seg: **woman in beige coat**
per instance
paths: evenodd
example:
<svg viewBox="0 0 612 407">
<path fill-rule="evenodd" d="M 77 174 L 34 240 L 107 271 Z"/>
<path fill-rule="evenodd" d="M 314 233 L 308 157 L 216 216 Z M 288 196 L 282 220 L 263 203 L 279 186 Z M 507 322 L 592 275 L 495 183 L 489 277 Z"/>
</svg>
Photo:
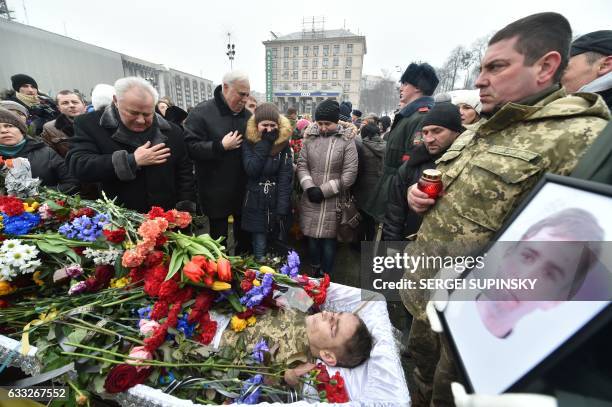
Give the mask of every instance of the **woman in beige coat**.
<svg viewBox="0 0 612 407">
<path fill-rule="evenodd" d="M 315 112 L 316 123 L 307 128 L 304 134 L 303 148 L 300 152 L 297 165 L 297 175 L 303 191 L 300 204 L 300 225 L 303 232 L 309 239 L 309 255 L 313 274 L 332 273 L 336 248 L 336 237 L 338 218 L 337 206 L 341 193 L 348 190 L 355 181 L 357 175 L 358 163 L 357 152 L 354 139 L 356 133 L 355 127 L 338 124 L 339 116 L 339 104 L 329 98 L 318 105 Z"/>
</svg>

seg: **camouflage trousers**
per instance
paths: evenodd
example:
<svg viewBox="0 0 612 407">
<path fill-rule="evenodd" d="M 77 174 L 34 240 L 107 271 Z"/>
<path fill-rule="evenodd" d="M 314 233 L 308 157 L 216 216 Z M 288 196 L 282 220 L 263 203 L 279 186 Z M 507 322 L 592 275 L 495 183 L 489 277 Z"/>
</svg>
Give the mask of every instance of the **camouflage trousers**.
<svg viewBox="0 0 612 407">
<path fill-rule="evenodd" d="M 441 335 L 431 330 L 428 321 L 415 318 L 412 323 L 407 348 L 408 355 L 415 364 L 413 373 L 415 388 L 410 390 L 412 405 L 414 407 L 455 406 L 450 386 L 451 382 L 459 380 L 456 366 L 447 344 L 442 339 Z"/>
</svg>

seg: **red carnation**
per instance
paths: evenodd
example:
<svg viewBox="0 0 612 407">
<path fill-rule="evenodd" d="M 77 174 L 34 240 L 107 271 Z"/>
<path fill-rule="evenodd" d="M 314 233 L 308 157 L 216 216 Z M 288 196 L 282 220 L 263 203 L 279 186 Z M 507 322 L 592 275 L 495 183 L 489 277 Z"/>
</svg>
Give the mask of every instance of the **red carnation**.
<svg viewBox="0 0 612 407">
<path fill-rule="evenodd" d="M 154 280 L 160 282 L 160 283 L 164 281 L 168 272 L 168 269 L 161 264 L 158 265 L 153 267 L 148 270 L 146 275 L 145 278 L 147 280 Z"/>
<path fill-rule="evenodd" d="M 152 353 L 154 352 L 165 342 L 168 328 L 167 324 L 163 324 L 149 337 L 144 339 L 145 347 L 146 350 Z"/>
<path fill-rule="evenodd" d="M 169 223 L 175 223 L 175 216 L 173 212 L 172 211 L 168 211 L 164 213 L 163 216 L 168 222 Z"/>
<path fill-rule="evenodd" d="M 70 215 L 70 219 L 71 221 L 75 219 L 76 218 L 80 218 L 81 216 L 94 217 L 96 213 L 95 212 L 94 210 L 88 207 L 83 207 L 85 208 L 79 208 L 81 209 L 75 211 L 73 210 Z"/>
<path fill-rule="evenodd" d="M 103 230 L 103 233 L 107 240 L 111 243 L 118 244 L 122 243 L 125 239 L 126 237 L 126 233 L 125 229 L 121 228 L 114 230 Z"/>
<path fill-rule="evenodd" d="M 253 284 L 252 281 L 246 280 L 246 279 L 241 282 L 240 286 L 243 291 L 246 292 L 252 289 L 253 288 Z"/>
<path fill-rule="evenodd" d="M 155 250 L 148 253 L 144 261 L 144 265 L 147 267 L 153 267 L 158 265 L 162 263 L 164 255 L 164 253 L 160 251 Z"/>
<path fill-rule="evenodd" d="M 179 289 L 178 285 L 175 281 L 171 279 L 161 283 L 158 294 L 160 299 L 164 301 L 173 302 L 176 295 Z M 146 288 L 146 283 L 145 286 Z"/>
<path fill-rule="evenodd" d="M 151 297 L 155 297 L 159 295 L 160 287 L 161 289 L 161 284 L 158 280 L 150 279 L 145 279 L 144 290 L 147 295 Z"/>
<path fill-rule="evenodd" d="M 133 267 L 135 268 L 131 268 L 128 276 L 129 276 L 131 283 L 135 283 L 144 281 L 145 275 L 145 270 L 139 267 Z"/>
<path fill-rule="evenodd" d="M 158 321 L 162 318 L 166 317 L 168 314 L 168 308 L 169 304 L 167 302 L 163 301 L 157 301 L 153 306 L 151 313 L 151 319 L 154 320 Z"/>
<path fill-rule="evenodd" d="M 163 208 L 157 206 L 153 206 L 149 212 L 147 213 L 149 219 L 154 219 L 158 217 L 163 217 L 165 212 Z"/>
<path fill-rule="evenodd" d="M 189 300 L 193 297 L 193 289 L 190 287 L 184 287 L 177 292 L 175 296 L 174 301 L 178 302 L 182 304 Z"/>
<path fill-rule="evenodd" d="M 200 323 L 201 334 L 198 340 L 205 345 L 209 345 L 214 338 L 217 330 L 217 321 L 211 320 L 210 320 L 209 316 L 207 321 Z M 208 316 L 208 312 L 206 315 Z"/>
<path fill-rule="evenodd" d="M 102 285 L 106 287 L 110 282 L 110 280 L 115 276 L 115 270 L 113 266 L 107 265 L 98 265 L 95 270 L 95 274 L 96 280 L 99 280 Z"/>
<path fill-rule="evenodd" d="M 163 234 L 159 234 L 161 235 L 157 236 L 155 244 L 155 247 L 160 247 L 166 244 L 168 240 L 168 238 Z"/>
<path fill-rule="evenodd" d="M 23 201 L 18 198 L 11 196 L 0 196 L 0 211 L 4 212 L 9 216 L 16 216 L 21 214 L 24 212 Z"/>
<path fill-rule="evenodd" d="M 178 315 L 181 310 L 181 303 L 175 303 L 170 310 L 167 318 L 166 325 L 173 328 L 177 326 L 178 320 Z"/>
<path fill-rule="evenodd" d="M 195 302 L 189 315 L 187 320 L 190 324 L 195 322 L 201 319 L 205 315 L 206 315 L 212 304 L 216 294 L 205 291 L 201 291 L 197 296 Z"/>
</svg>

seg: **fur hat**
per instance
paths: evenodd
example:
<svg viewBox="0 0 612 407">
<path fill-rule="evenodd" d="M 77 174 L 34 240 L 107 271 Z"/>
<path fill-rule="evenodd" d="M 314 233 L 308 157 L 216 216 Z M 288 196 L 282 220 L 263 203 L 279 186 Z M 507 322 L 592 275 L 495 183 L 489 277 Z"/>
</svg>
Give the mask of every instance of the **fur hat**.
<svg viewBox="0 0 612 407">
<path fill-rule="evenodd" d="M 25 74 L 16 74 L 11 77 L 12 87 L 16 92 L 19 92 L 19 89 L 23 86 L 27 84 L 33 85 L 38 90 L 38 86 L 35 80 L 31 77 Z"/>
<path fill-rule="evenodd" d="M 451 101 L 454 105 L 458 105 L 462 103 L 471 106 L 479 115 L 481 112 L 482 106 L 479 95 L 479 90 L 458 90 L 450 92 L 451 97 Z"/>
<path fill-rule="evenodd" d="M 419 64 L 411 63 L 400 78 L 400 82 L 410 84 L 419 89 L 425 96 L 431 96 L 435 90 L 439 82 L 438 78 L 433 67 L 426 63 Z"/>
<path fill-rule="evenodd" d="M 25 115 L 27 119 L 29 115 L 28 109 L 19 103 L 13 101 L 7 100 L 3 100 L 1 101 L 0 102 L 0 107 L 13 112 L 18 111 Z"/>
<path fill-rule="evenodd" d="M 272 103 L 266 102 L 268 103 L 263 103 L 256 107 L 254 114 L 255 119 L 255 123 L 258 124 L 263 121 L 272 121 L 278 123 L 280 117 L 280 113 L 276 105 Z"/>
<path fill-rule="evenodd" d="M 435 125 L 446 128 L 453 131 L 460 132 L 464 131 L 461 121 L 461 116 L 458 107 L 451 103 L 447 102 L 443 102 L 434 105 L 434 106 L 427 114 L 424 118 L 422 123 L 422 127 L 431 125 Z"/>
<path fill-rule="evenodd" d="M 339 120 L 349 122 L 351 121 L 351 117 L 352 105 L 350 101 L 344 101 L 340 104 L 339 108 L 340 110 Z"/>
<path fill-rule="evenodd" d="M 95 110 L 99 110 L 104 108 L 112 103 L 114 94 L 116 93 L 114 86 L 106 84 L 101 83 L 96 85 L 92 91 L 91 98 L 92 104 Z"/>
<path fill-rule="evenodd" d="M 187 118 L 188 114 L 186 111 L 177 106 L 171 106 L 166 110 L 164 118 L 168 121 L 169 121 L 178 125 L 181 125 L 186 118 Z"/>
<path fill-rule="evenodd" d="M 317 105 L 315 112 L 315 121 L 327 121 L 336 123 L 339 121 L 340 111 L 340 107 L 337 101 L 333 99 L 326 99 Z"/>
<path fill-rule="evenodd" d="M 6 109 L 0 107 L 0 123 L 5 123 L 10 124 L 18 128 L 25 137 L 27 130 L 25 124 L 20 120 L 18 116 Z"/>
</svg>

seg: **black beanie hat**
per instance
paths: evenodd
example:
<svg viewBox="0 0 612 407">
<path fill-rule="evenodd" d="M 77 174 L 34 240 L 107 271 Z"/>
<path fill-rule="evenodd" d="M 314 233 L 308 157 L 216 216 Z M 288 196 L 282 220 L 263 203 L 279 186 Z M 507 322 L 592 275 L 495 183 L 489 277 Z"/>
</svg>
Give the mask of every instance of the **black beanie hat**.
<svg viewBox="0 0 612 407">
<path fill-rule="evenodd" d="M 464 131 L 461 121 L 461 116 L 458 107 L 448 102 L 436 103 L 433 108 L 426 115 L 422 123 L 422 127 L 430 125 L 435 125 L 446 128 L 452 131 L 460 132 Z"/>
<path fill-rule="evenodd" d="M 400 79 L 400 83 L 407 83 L 412 85 L 419 89 L 425 96 L 431 96 L 435 90 L 439 82 L 438 78 L 433 67 L 426 63 L 419 64 L 411 63 L 407 68 Z"/>
<path fill-rule="evenodd" d="M 327 121 L 337 123 L 339 120 L 340 107 L 337 101 L 332 99 L 327 99 L 317 105 L 315 112 L 315 121 Z"/>
<path fill-rule="evenodd" d="M 360 134 L 362 138 L 362 139 L 369 138 L 373 137 L 380 134 L 380 130 L 379 127 L 375 124 L 373 123 L 369 123 L 362 128 L 361 127 Z"/>
<path fill-rule="evenodd" d="M 38 90 L 38 86 L 35 80 L 31 77 L 25 74 L 16 74 L 11 77 L 12 87 L 17 93 L 23 85 L 29 84 L 33 85 Z"/>
<path fill-rule="evenodd" d="M 340 113 L 339 120 L 349 122 L 351 121 L 351 118 L 350 118 L 352 106 L 350 102 L 349 101 L 345 101 L 340 104 L 339 110 L 340 108 Z"/>
<path fill-rule="evenodd" d="M 607 56 L 612 55 L 612 30 L 600 30 L 583 35 L 574 41 L 571 46 L 570 53 L 570 57 L 572 57 L 587 52 L 595 52 Z"/>
<path fill-rule="evenodd" d="M 362 112 L 360 110 L 354 109 L 356 110 L 353 110 L 352 114 L 356 116 L 356 117 L 360 117 L 362 116 Z"/>
<path fill-rule="evenodd" d="M 6 109 L 0 107 L 0 123 L 5 123 L 10 124 L 18 128 L 25 137 L 27 131 L 26 126 L 20 119 L 17 115 Z"/>
<path fill-rule="evenodd" d="M 263 103 L 256 107 L 254 115 L 255 120 L 256 124 L 260 123 L 260 122 L 268 120 L 277 123 L 279 122 L 280 113 L 276 105 L 272 103 L 266 102 L 268 103 Z"/>
</svg>

